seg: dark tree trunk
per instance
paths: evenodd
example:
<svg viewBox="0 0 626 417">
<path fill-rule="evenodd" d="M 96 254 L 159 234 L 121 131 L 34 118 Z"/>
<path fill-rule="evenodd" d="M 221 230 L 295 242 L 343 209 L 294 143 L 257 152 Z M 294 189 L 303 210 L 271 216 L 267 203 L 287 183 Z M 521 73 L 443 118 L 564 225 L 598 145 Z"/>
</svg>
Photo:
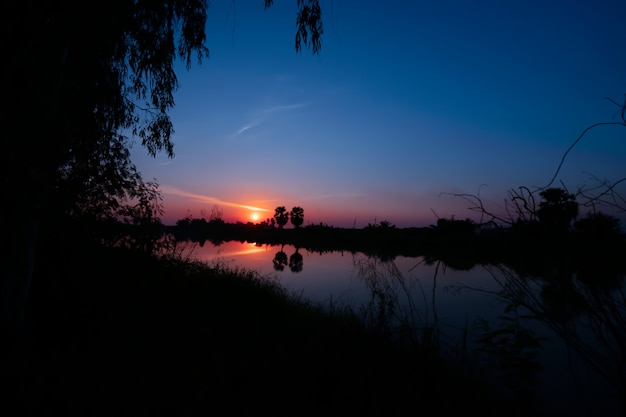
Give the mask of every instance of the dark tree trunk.
<svg viewBox="0 0 626 417">
<path fill-rule="evenodd" d="M 30 188 L 23 188 L 11 196 L 15 200 L 9 203 L 4 212 L 10 214 L 3 219 L 5 232 L 4 236 L 5 246 L 3 267 L 4 267 L 1 304 L 2 310 L 2 327 L 5 343 L 5 347 L 10 349 L 20 339 L 26 327 L 26 313 L 35 265 L 37 243 L 42 212 L 47 196 L 46 187 L 39 186 L 38 189 Z"/>
</svg>

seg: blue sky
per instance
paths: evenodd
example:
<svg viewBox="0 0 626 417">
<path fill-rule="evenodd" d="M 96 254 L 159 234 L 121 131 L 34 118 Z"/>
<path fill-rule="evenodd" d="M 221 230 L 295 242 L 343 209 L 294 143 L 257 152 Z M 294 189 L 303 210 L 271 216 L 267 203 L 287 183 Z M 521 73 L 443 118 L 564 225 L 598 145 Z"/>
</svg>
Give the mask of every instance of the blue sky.
<svg viewBox="0 0 626 417">
<path fill-rule="evenodd" d="M 296 0 L 281 0 L 265 11 L 260 1 L 211 1 L 207 26 L 207 45 L 211 56 L 188 71 L 180 64 L 176 106 L 171 113 L 174 128 L 175 158 L 150 158 L 138 144 L 133 149 L 133 159 L 146 179 L 156 178 L 163 192 L 166 225 L 189 214 L 198 218 L 218 206 L 226 221 L 248 221 L 255 207 L 263 218 L 271 217 L 276 206 L 304 207 L 305 224 L 322 222 L 341 227 L 361 227 L 384 219 L 401 227 L 433 225 L 438 217 L 475 218 L 466 201 L 447 193 L 480 193 L 487 207 L 497 212 L 509 190 L 522 186 L 543 186 L 551 179 L 564 152 L 586 127 L 597 122 L 618 121 L 618 108 L 604 97 L 623 102 L 626 91 L 626 32 L 623 25 L 626 1 L 373 1 L 321 0 L 324 28 L 320 56 L 294 50 Z M 596 184 L 594 178 L 615 182 L 626 176 L 626 127 L 607 126 L 592 130 L 569 154 L 558 178 L 572 192 Z"/>
</svg>

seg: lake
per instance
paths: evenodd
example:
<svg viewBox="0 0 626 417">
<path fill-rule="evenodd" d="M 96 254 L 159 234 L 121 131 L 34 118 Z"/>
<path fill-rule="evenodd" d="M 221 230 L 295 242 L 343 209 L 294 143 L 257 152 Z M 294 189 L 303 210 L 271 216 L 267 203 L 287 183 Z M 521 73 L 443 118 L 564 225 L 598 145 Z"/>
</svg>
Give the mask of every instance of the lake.
<svg viewBox="0 0 626 417">
<path fill-rule="evenodd" d="M 621 285 L 599 290 L 580 284 L 578 279 L 563 280 L 552 277 L 521 277 L 515 271 L 500 265 L 480 265 L 467 270 L 455 270 L 440 262 L 428 262 L 422 257 L 396 257 L 392 260 L 376 259 L 363 254 L 337 251 L 317 253 L 287 245 L 260 245 L 253 243 L 230 241 L 215 245 L 207 241 L 202 246 L 194 244 L 192 255 L 204 261 L 254 271 L 277 280 L 290 292 L 327 309 L 339 309 L 346 306 L 362 315 L 369 324 L 393 327 L 402 323 L 409 324 L 416 337 L 435 334 L 437 343 L 443 353 L 460 364 L 468 363 L 473 371 L 491 378 L 517 398 L 537 402 L 555 415 L 584 416 L 604 416 L 623 415 L 619 396 L 614 392 L 624 374 L 626 306 L 622 275 L 617 278 Z"/>
</svg>

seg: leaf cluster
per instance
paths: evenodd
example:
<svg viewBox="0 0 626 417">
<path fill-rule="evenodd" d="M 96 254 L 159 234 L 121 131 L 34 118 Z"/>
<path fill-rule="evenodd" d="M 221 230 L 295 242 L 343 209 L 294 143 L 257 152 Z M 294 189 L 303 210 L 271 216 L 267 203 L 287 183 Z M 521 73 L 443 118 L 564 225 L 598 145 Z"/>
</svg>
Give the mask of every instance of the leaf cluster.
<svg viewBox="0 0 626 417">
<path fill-rule="evenodd" d="M 295 37 L 295 48 L 296 52 L 300 52 L 303 46 L 310 48 L 313 54 L 318 54 L 321 49 L 321 37 L 323 33 L 323 25 L 321 8 L 318 0 L 297 0 L 298 11 L 296 15 L 296 25 L 297 29 Z M 265 0 L 264 4 L 266 9 L 273 5 L 273 0 Z"/>
</svg>

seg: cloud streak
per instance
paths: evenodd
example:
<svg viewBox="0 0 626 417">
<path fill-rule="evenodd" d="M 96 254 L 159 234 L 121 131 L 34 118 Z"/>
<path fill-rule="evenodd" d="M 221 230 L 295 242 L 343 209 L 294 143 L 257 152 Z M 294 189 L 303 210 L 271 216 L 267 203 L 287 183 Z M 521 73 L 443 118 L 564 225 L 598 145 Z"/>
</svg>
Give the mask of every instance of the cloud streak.
<svg viewBox="0 0 626 417">
<path fill-rule="evenodd" d="M 307 104 L 303 102 L 304 103 L 297 103 L 285 105 L 278 105 L 269 107 L 261 111 L 260 114 L 271 114 L 292 110 L 298 109 L 306 106 Z"/>
<path fill-rule="evenodd" d="M 307 103 L 298 103 L 283 105 L 277 105 L 268 107 L 261 110 L 255 114 L 260 115 L 249 122 L 236 131 L 235 136 L 239 136 L 252 128 L 257 126 L 265 122 L 266 118 L 277 113 L 286 112 L 298 109 L 307 106 Z"/>
<path fill-rule="evenodd" d="M 162 185 L 160 188 L 162 192 L 166 194 L 188 198 L 198 202 L 209 204 L 240 208 L 256 211 L 271 212 L 272 210 L 259 207 L 226 201 L 210 196 L 188 192 L 172 186 L 166 185 Z"/>
<path fill-rule="evenodd" d="M 261 119 L 255 119 L 245 125 L 238 130 L 235 135 L 238 136 L 242 134 L 248 130 L 260 124 L 263 120 Z"/>
</svg>

